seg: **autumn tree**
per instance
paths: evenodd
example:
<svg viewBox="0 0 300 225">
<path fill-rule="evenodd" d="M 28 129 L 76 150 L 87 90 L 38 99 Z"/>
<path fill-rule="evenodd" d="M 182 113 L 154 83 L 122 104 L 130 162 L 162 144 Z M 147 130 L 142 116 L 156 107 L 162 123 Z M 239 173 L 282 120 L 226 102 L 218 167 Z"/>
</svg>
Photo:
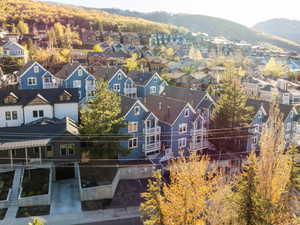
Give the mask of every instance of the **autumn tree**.
<svg viewBox="0 0 300 225">
<path fill-rule="evenodd" d="M 37 217 L 34 217 L 33 220 L 34 221 L 27 224 L 30 225 L 44 225 L 45 224 L 45 220 L 41 219 Z"/>
<path fill-rule="evenodd" d="M 121 137 L 121 134 L 119 134 L 120 129 L 125 126 L 123 116 L 122 118 L 120 105 L 121 103 L 121 98 L 113 91 L 109 89 L 107 82 L 103 82 L 97 83 L 97 90 L 96 88 L 95 96 L 87 106 L 87 107 L 81 110 L 81 122 L 80 131 L 84 138 L 83 139 L 87 144 L 85 149 L 92 155 L 115 159 L 122 150 L 120 142 L 127 137 Z"/>
<path fill-rule="evenodd" d="M 194 47 L 192 47 L 189 51 L 189 55 L 188 53 L 189 58 L 190 58 L 196 61 L 201 61 L 203 59 L 202 55 L 200 51 Z"/>
<path fill-rule="evenodd" d="M 98 52 L 103 52 L 103 50 L 100 44 L 97 44 L 93 46 L 93 51 Z"/>
<path fill-rule="evenodd" d="M 17 29 L 21 35 L 28 34 L 29 32 L 29 27 L 27 23 L 26 23 L 22 20 L 20 20 L 17 25 Z"/>
<path fill-rule="evenodd" d="M 138 70 L 139 66 L 139 64 L 137 60 L 138 59 L 138 55 L 135 53 L 133 54 L 132 55 L 132 56 L 126 60 L 126 64 L 125 67 L 129 70 L 127 71 Z"/>
<path fill-rule="evenodd" d="M 267 64 L 266 63 L 265 67 L 263 71 L 263 74 L 266 76 L 272 77 L 276 77 L 275 78 L 283 76 L 285 72 L 284 65 L 280 64 L 282 63 L 275 62 L 277 61 L 273 58 L 271 58 Z"/>
<path fill-rule="evenodd" d="M 152 182 L 150 181 L 147 192 L 141 195 L 144 200 L 145 201 L 141 203 L 140 210 L 145 224 L 154 225 L 162 224 L 183 225 L 206 224 L 207 216 L 207 211 L 210 210 L 209 201 L 214 192 L 219 181 L 216 171 L 209 170 L 209 159 L 206 157 L 198 157 L 194 153 L 189 157 L 185 158 L 182 154 L 178 159 L 173 159 L 169 165 L 170 178 L 170 182 L 166 183 L 160 173 L 156 172 Z"/>
</svg>

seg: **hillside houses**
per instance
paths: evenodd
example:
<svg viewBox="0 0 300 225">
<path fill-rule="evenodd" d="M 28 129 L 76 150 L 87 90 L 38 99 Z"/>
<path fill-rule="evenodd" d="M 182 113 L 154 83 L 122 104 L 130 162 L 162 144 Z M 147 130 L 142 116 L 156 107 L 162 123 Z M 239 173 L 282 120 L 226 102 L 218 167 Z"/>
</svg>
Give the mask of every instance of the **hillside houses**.
<svg viewBox="0 0 300 225">
<path fill-rule="evenodd" d="M 19 59 L 23 59 L 26 64 L 28 59 L 28 54 L 24 47 L 21 46 L 21 45 L 14 41 L 10 41 L 10 40 L 1 46 L 0 47 L 0 57 L 9 57 Z"/>
</svg>

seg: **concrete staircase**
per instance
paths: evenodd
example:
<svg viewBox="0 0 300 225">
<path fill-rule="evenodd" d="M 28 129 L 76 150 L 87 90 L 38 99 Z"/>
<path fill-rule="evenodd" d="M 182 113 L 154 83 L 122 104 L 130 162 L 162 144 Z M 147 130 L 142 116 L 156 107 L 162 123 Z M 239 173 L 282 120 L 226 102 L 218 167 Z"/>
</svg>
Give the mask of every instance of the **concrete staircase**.
<svg viewBox="0 0 300 225">
<path fill-rule="evenodd" d="M 13 185 L 12 186 L 10 198 L 9 197 L 10 202 L 10 206 L 18 206 L 18 198 L 20 190 L 21 184 L 22 181 L 21 181 L 24 171 L 24 169 L 22 168 L 16 168 L 13 181 Z"/>
</svg>

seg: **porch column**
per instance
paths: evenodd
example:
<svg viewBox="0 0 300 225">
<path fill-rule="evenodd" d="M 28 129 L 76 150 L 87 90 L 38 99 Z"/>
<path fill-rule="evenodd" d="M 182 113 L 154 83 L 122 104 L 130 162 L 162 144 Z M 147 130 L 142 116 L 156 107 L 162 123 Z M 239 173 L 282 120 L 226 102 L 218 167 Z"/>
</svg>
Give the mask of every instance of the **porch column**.
<svg viewBox="0 0 300 225">
<path fill-rule="evenodd" d="M 27 164 L 28 156 L 27 148 L 25 148 L 25 164 Z"/>
<path fill-rule="evenodd" d="M 39 147 L 39 155 L 40 165 L 42 162 L 42 158 L 41 147 Z"/>
<path fill-rule="evenodd" d="M 9 150 L 10 154 L 10 160 L 11 168 L 13 168 L 13 162 L 12 151 L 14 150 Z"/>
</svg>

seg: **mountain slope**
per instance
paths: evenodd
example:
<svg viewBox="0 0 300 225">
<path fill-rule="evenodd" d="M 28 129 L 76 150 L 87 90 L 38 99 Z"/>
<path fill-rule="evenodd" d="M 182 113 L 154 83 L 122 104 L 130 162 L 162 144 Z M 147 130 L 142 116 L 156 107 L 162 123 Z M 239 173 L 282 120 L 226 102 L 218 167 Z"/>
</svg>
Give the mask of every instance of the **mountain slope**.
<svg viewBox="0 0 300 225">
<path fill-rule="evenodd" d="M 282 37 L 296 42 L 300 42 L 300 21 L 296 20 L 283 19 L 279 18 L 269 20 L 256 24 L 253 28 L 256 30 L 270 34 Z"/>
<path fill-rule="evenodd" d="M 70 24 L 72 29 L 83 28 L 89 29 L 92 27 L 97 28 L 99 23 L 103 24 L 104 28 L 111 29 L 121 29 L 125 31 L 154 32 L 168 32 L 176 27 L 172 27 L 152 21 L 148 21 L 144 19 L 131 18 L 109 13 L 99 10 L 87 10 L 81 7 L 77 7 L 63 4 L 41 2 L 30 0 L 0 0 L 0 25 L 5 24 L 17 24 L 20 19 L 22 19 L 30 25 L 52 25 L 56 22 L 59 22 L 65 25 Z"/>
<path fill-rule="evenodd" d="M 223 36 L 232 40 L 244 40 L 250 42 L 250 43 L 265 42 L 272 44 L 285 49 L 300 52 L 300 44 L 274 36 L 261 33 L 240 24 L 227 20 L 214 17 L 200 15 L 182 14 L 172 14 L 164 12 L 143 13 L 134 11 L 115 9 L 101 9 L 107 12 L 124 16 L 129 16 L 133 17 L 142 18 L 153 21 L 161 23 L 170 24 L 184 27 L 188 29 L 193 32 L 203 32 L 215 36 Z"/>
</svg>

